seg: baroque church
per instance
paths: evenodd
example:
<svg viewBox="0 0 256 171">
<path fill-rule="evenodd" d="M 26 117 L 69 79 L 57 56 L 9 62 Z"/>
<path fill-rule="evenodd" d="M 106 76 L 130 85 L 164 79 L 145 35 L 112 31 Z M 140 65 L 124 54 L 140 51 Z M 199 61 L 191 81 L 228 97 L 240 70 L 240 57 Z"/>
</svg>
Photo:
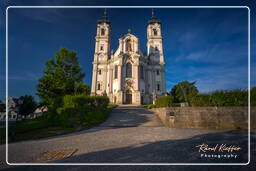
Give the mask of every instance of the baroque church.
<svg viewBox="0 0 256 171">
<path fill-rule="evenodd" d="M 161 23 L 154 15 L 153 9 L 151 18 L 148 22 L 147 29 L 147 52 L 142 53 L 139 46 L 139 38 L 132 34 L 130 28 L 127 33 L 118 39 L 119 45 L 116 51 L 111 51 L 110 32 L 111 34 L 111 25 L 105 9 L 104 15 L 97 23 L 97 28 L 95 50 L 93 64 L 92 84 L 91 89 L 91 95 L 107 95 L 109 98 L 111 103 L 120 104 L 134 104 L 138 105 L 143 104 L 150 104 L 154 103 L 157 97 L 165 95 L 166 89 L 164 63 L 165 65 L 162 42 Z"/>
</svg>

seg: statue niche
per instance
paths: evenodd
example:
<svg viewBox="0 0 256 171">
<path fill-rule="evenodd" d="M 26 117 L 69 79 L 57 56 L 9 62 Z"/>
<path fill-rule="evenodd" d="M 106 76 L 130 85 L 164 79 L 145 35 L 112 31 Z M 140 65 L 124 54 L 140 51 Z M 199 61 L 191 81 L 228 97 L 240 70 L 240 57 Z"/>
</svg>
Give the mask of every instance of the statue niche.
<svg viewBox="0 0 256 171">
<path fill-rule="evenodd" d="M 128 38 L 126 41 L 126 51 L 128 52 L 132 51 L 131 42 L 130 38 L 129 40 Z"/>
</svg>

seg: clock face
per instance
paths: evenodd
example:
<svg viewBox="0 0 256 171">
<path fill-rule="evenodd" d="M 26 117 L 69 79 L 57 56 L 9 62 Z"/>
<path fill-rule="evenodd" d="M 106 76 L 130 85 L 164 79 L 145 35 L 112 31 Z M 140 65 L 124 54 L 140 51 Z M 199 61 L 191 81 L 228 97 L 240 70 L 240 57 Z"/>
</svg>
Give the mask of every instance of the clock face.
<svg viewBox="0 0 256 171">
<path fill-rule="evenodd" d="M 156 22 L 152 27 L 154 28 L 152 29 L 156 29 L 158 26 Z"/>
<path fill-rule="evenodd" d="M 104 56 L 101 52 L 101 54 L 99 54 L 99 58 L 101 59 L 105 57 Z"/>
<path fill-rule="evenodd" d="M 105 22 L 102 26 L 103 29 L 106 29 L 107 27 Z"/>
</svg>

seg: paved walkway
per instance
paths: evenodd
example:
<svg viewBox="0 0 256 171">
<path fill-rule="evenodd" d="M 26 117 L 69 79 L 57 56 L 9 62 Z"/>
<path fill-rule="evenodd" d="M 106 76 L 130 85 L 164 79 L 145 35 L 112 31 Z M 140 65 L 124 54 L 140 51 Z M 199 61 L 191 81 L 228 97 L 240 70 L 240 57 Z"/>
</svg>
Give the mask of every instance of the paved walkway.
<svg viewBox="0 0 256 171">
<path fill-rule="evenodd" d="M 163 126 L 163 125 L 160 119 L 153 113 L 149 111 L 144 108 L 130 105 L 125 105 L 117 107 L 113 110 L 110 116 L 107 120 L 107 121 L 100 125 L 100 127 L 146 127 L 156 127 Z"/>
<path fill-rule="evenodd" d="M 247 162 L 247 131 L 223 131 L 211 130 L 189 129 L 178 129 L 164 127 L 157 116 L 143 108 L 132 106 L 121 106 L 113 110 L 107 121 L 98 126 L 91 129 L 66 135 L 37 140 L 27 141 L 9 144 L 9 163 L 33 163 L 37 162 L 44 152 L 71 150 L 77 150 L 71 157 L 64 159 L 56 160 L 50 162 L 89 163 L 191 163 L 198 162 L 196 163 L 215 162 L 219 163 L 228 162 Z M 236 159 L 225 159 L 201 158 L 196 146 L 203 143 L 214 145 L 222 143 L 239 146 L 243 149 L 236 153 L 239 157 Z M 4 155 L 2 155 L 5 151 L 5 145 L 0 145 L 0 160 L 5 161 Z M 33 167 L 22 166 L 18 167 L 12 167 L 9 169 L 29 170 L 33 170 Z M 252 141 L 255 146 L 256 136 L 255 131 L 252 135 Z M 68 170 L 72 168 L 63 165 L 62 170 Z M 50 166 L 37 168 L 43 170 L 45 169 L 50 170 Z M 85 170 L 81 166 L 73 170 Z M 2 162 L 0 167 L 9 167 Z M 135 168 L 127 167 L 126 170 L 136 170 Z M 255 155 L 256 150 L 254 149 L 251 155 Z M 95 170 L 102 170 L 98 167 L 94 167 Z M 125 169 L 120 167 L 115 170 Z"/>
</svg>

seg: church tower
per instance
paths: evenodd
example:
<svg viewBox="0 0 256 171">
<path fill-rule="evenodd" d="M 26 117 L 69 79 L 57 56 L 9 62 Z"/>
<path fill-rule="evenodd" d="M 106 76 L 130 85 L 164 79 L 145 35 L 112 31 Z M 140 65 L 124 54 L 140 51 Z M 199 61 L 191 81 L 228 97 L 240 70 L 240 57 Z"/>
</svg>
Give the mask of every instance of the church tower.
<svg viewBox="0 0 256 171">
<path fill-rule="evenodd" d="M 163 51 L 162 43 L 161 26 L 161 22 L 154 16 L 154 12 L 152 9 L 152 16 L 148 23 L 147 30 L 147 55 L 152 57 L 150 59 L 156 62 L 159 62 L 160 64 L 164 64 Z"/>
<path fill-rule="evenodd" d="M 151 86 L 149 88 L 152 93 L 152 97 L 154 102 L 156 98 L 156 97 L 164 95 L 166 91 L 165 75 L 164 64 L 165 64 L 164 59 L 162 38 L 161 27 L 161 22 L 155 17 L 153 9 L 152 10 L 152 16 L 150 20 L 148 21 L 147 32 L 147 53 L 148 59 L 151 64 L 151 67 L 149 71 L 149 77 L 151 80 L 149 81 Z"/>
<path fill-rule="evenodd" d="M 101 95 L 106 93 L 107 85 L 107 62 L 110 57 L 110 22 L 109 22 L 106 9 L 105 8 L 104 14 L 102 18 L 98 20 L 97 25 L 97 31 L 95 39 L 96 40 L 95 47 L 95 51 L 94 55 L 92 81 L 91 94 L 94 95 Z"/>
</svg>

